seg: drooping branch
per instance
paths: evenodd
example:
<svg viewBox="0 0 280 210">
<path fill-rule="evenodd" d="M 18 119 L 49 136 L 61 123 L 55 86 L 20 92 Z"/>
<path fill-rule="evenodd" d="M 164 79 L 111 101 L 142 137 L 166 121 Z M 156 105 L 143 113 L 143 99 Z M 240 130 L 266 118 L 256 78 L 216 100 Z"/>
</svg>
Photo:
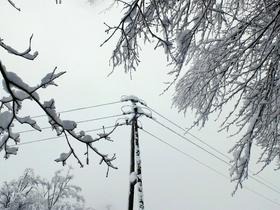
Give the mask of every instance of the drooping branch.
<svg viewBox="0 0 280 210">
<path fill-rule="evenodd" d="M 221 117 L 225 106 L 231 108 L 224 118 L 220 130 L 228 130 L 233 127 L 237 128 L 233 135 L 240 134 L 241 138 L 235 146 L 229 151 L 233 153 L 233 158 L 231 172 L 232 180 L 237 182 L 237 188 L 247 178 L 252 146 L 257 145 L 263 151 L 258 161 L 264 164 L 261 170 L 275 160 L 277 161 L 277 168 L 280 168 L 279 131 L 280 122 L 278 117 L 279 113 L 280 61 L 279 51 L 280 31 L 280 2 L 276 0 L 268 1 L 253 1 L 241 2 L 237 0 L 232 1 L 200 0 L 196 1 L 190 0 L 167 1 L 161 0 L 151 0 L 147 1 L 135 0 L 126 2 L 115 0 L 123 5 L 125 12 L 117 27 L 108 26 L 109 37 L 104 41 L 107 42 L 120 31 L 119 38 L 111 58 L 114 67 L 124 65 L 126 73 L 135 70 L 140 60 L 140 41 L 155 43 L 155 49 L 159 47 L 163 49 L 170 64 L 173 68 L 169 73 L 174 76 L 166 90 L 173 84 L 177 84 L 173 101 L 179 111 L 185 112 L 189 109 L 194 110 L 197 118 L 192 126 L 204 126 L 213 113 L 218 113 Z M 181 71 L 186 67 L 187 71 Z"/>
<path fill-rule="evenodd" d="M 56 159 L 57 162 L 62 162 L 64 166 L 67 159 L 72 155 L 77 159 L 81 167 L 84 165 L 81 162 L 70 143 L 69 135 L 74 139 L 88 146 L 105 162 L 108 167 L 116 169 L 112 162 L 115 158 L 109 158 L 107 154 L 100 153 L 92 144 L 103 139 L 108 140 L 113 132 L 120 124 L 117 124 L 110 132 L 106 133 L 98 134 L 98 137 L 94 138 L 82 131 L 76 132 L 77 123 L 70 120 L 61 120 L 59 115 L 56 111 L 54 99 L 52 99 L 41 104 L 38 91 L 43 88 L 46 88 L 50 85 L 56 85 L 55 80 L 66 72 L 56 72 L 57 68 L 52 72 L 48 74 L 42 79 L 40 84 L 32 87 L 23 82 L 15 73 L 6 71 L 5 67 L 0 62 L 0 70 L 3 80 L 4 87 L 8 95 L 0 100 L 1 104 L 0 117 L 0 150 L 4 149 L 6 158 L 8 158 L 10 154 L 16 154 L 18 149 L 17 147 L 12 147 L 8 146 L 8 142 L 11 138 L 15 143 L 19 142 L 19 134 L 12 132 L 13 121 L 16 121 L 22 124 L 24 123 L 29 125 L 39 131 L 41 130 L 36 121 L 30 118 L 29 116 L 23 117 L 18 116 L 18 112 L 21 108 L 21 105 L 23 101 L 28 99 L 34 101 L 49 118 L 49 123 L 58 135 L 64 134 L 66 139 L 67 145 L 69 146 L 70 152 L 66 153 L 61 153 L 59 158 Z M 7 109 L 8 110 L 3 112 L 3 109 Z"/>
</svg>

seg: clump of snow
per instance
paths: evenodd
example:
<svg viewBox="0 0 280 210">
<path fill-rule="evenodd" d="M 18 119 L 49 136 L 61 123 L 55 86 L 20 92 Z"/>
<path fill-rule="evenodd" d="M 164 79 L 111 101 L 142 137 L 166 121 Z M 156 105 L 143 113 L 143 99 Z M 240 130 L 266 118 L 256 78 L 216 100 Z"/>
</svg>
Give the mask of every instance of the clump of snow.
<svg viewBox="0 0 280 210">
<path fill-rule="evenodd" d="M 7 96 L 9 97 L 3 97 L 0 101 L 0 102 L 5 103 L 13 101 L 12 100 L 12 96 Z"/>
<path fill-rule="evenodd" d="M 14 147 L 6 146 L 6 153 L 9 154 L 16 155 L 18 150 L 18 147 Z"/>
<path fill-rule="evenodd" d="M 60 158 L 55 159 L 56 162 L 65 162 L 67 159 L 72 153 L 72 151 L 67 152 L 69 153 L 61 153 L 59 157 Z"/>
<path fill-rule="evenodd" d="M 6 75 L 7 77 L 11 82 L 16 84 L 21 87 L 25 90 L 29 92 L 31 92 L 35 89 L 32 87 L 31 87 L 27 84 L 23 82 L 23 81 L 16 73 L 12 72 L 6 72 Z"/>
<path fill-rule="evenodd" d="M 67 130 L 73 130 L 77 127 L 77 123 L 75 121 L 67 120 L 63 120 L 62 123 L 64 129 Z"/>
<path fill-rule="evenodd" d="M 25 116 L 27 117 L 17 117 L 17 119 L 20 123 L 24 124 L 22 123 L 26 123 L 30 125 L 35 129 L 39 131 L 41 131 L 41 128 L 37 125 L 36 121 L 30 118 L 30 116 Z"/>
<path fill-rule="evenodd" d="M 2 113 L 0 113 L 0 134 L 2 129 L 2 131 L 5 130 L 6 130 L 11 123 L 13 119 L 13 114 L 11 112 L 7 111 L 6 111 Z"/>
<path fill-rule="evenodd" d="M 89 135 L 84 135 L 80 140 L 86 143 L 90 143 L 94 141 L 92 137 Z"/>
<path fill-rule="evenodd" d="M 14 140 L 16 143 L 20 142 L 20 138 L 19 140 L 20 134 L 16 133 L 14 133 L 10 131 L 9 134 L 10 138 Z"/>
<path fill-rule="evenodd" d="M 148 112 L 144 111 L 142 107 L 135 105 L 134 104 L 133 109 L 137 109 L 137 113 L 141 115 L 144 115 L 149 118 L 153 118 L 152 115 L 152 113 L 151 112 L 147 113 Z"/>
<path fill-rule="evenodd" d="M 129 96 L 122 96 L 121 98 L 121 102 L 131 101 L 131 102 L 135 103 L 139 103 L 145 106 L 148 104 L 144 103 L 146 102 L 140 99 L 136 96 L 132 95 L 127 95 Z"/>
<path fill-rule="evenodd" d="M 49 101 L 45 101 L 43 105 L 45 108 L 54 109 L 55 109 L 55 104 L 54 99 L 50 99 Z"/>
<path fill-rule="evenodd" d="M 17 90 L 13 91 L 14 96 L 19 100 L 23 101 L 25 99 L 29 98 L 30 96 L 25 92 L 21 90 Z"/>
<path fill-rule="evenodd" d="M 131 172 L 129 179 L 130 183 L 135 183 L 137 180 L 137 176 L 136 172 Z"/>
<path fill-rule="evenodd" d="M 6 133 L 3 137 L 2 135 L 2 138 L 0 140 L 0 151 L 1 151 L 4 145 L 9 137 Z"/>
<path fill-rule="evenodd" d="M 54 81 L 57 78 L 64 74 L 66 72 L 61 72 L 57 73 L 51 72 L 53 73 L 49 73 L 44 77 L 43 77 L 41 81 L 41 85 L 44 89 L 45 88 L 49 85 L 56 85 Z"/>
</svg>

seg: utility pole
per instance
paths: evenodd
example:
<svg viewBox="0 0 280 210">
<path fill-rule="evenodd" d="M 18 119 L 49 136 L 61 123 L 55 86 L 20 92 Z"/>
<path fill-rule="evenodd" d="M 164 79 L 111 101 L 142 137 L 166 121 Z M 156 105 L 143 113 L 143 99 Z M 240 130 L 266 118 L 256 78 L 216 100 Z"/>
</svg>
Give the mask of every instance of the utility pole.
<svg viewBox="0 0 280 210">
<path fill-rule="evenodd" d="M 127 100 L 132 102 L 133 113 L 132 111 L 133 116 L 131 120 L 131 140 L 130 161 L 130 178 L 129 187 L 128 206 L 128 210 L 133 210 L 134 206 L 134 190 L 136 185 L 137 185 L 138 191 L 138 206 L 140 210 L 144 210 L 144 203 L 143 190 L 142 171 L 141 164 L 140 151 L 139 144 L 138 123 L 138 117 L 142 115 L 144 113 L 139 113 L 138 107 L 137 104 L 139 102 L 138 97 L 136 101 L 135 96 L 130 99 Z"/>
<path fill-rule="evenodd" d="M 131 140 L 130 157 L 130 175 L 129 192 L 128 209 L 129 210 L 133 210 L 134 202 L 134 188 L 135 182 L 132 182 L 131 177 L 132 176 L 134 175 L 135 171 L 135 151 L 134 138 L 135 138 L 134 134 L 135 122 L 138 120 L 134 118 L 136 117 L 134 116 L 132 120 L 131 131 Z"/>
<path fill-rule="evenodd" d="M 144 201 L 143 190 L 142 173 L 141 163 L 140 152 L 139 143 L 138 126 L 137 121 L 136 121 L 134 130 L 135 138 L 135 146 L 136 164 L 137 174 L 138 192 L 138 196 L 139 208 L 140 210 L 144 210 Z"/>
</svg>

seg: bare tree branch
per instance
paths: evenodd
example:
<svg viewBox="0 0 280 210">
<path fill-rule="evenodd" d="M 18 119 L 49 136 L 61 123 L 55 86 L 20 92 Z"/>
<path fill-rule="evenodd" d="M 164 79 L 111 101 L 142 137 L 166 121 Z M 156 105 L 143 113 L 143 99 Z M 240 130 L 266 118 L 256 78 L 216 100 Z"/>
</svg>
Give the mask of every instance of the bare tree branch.
<svg viewBox="0 0 280 210">
<path fill-rule="evenodd" d="M 17 50 L 10 46 L 5 44 L 1 38 L 0 39 L 0 46 L 6 50 L 10 53 L 15 55 L 18 56 L 22 57 L 29 60 L 33 60 L 38 56 L 38 52 L 36 50 L 33 54 L 29 53 L 31 52 L 31 44 L 33 36 L 33 33 L 30 37 L 29 41 L 29 45 L 27 49 L 23 52 L 18 52 Z"/>
</svg>

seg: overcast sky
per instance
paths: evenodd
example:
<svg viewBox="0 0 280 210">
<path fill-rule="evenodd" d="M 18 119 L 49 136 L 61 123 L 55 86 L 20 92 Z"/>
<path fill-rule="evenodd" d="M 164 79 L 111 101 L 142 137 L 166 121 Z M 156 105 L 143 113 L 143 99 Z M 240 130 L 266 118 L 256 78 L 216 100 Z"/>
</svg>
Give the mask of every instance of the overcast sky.
<svg viewBox="0 0 280 210">
<path fill-rule="evenodd" d="M 140 64 L 137 72 L 133 73 L 131 81 L 129 74 L 125 74 L 122 67 L 116 69 L 114 73 L 107 77 L 113 68 L 109 64 L 109 59 L 116 40 L 114 39 L 102 48 L 99 46 L 106 37 L 104 22 L 112 24 L 118 23 L 120 8 L 105 9 L 111 4 L 98 1 L 92 5 L 83 0 L 65 0 L 62 5 L 56 5 L 52 0 L 27 0 L 18 2 L 23 12 L 18 12 L 5 1 L 0 1 L 0 36 L 5 42 L 20 50 L 24 49 L 28 44 L 29 35 L 34 34 L 32 49 L 39 51 L 39 55 L 35 61 L 29 61 L 9 54 L 0 48 L 0 59 L 9 71 L 14 71 L 31 84 L 38 84 L 42 77 L 56 66 L 62 71 L 68 71 L 64 76 L 57 80 L 59 87 L 51 87 L 41 92 L 41 100 L 55 99 L 57 110 L 64 110 L 118 101 L 122 95 L 128 95 L 133 94 L 146 101 L 146 103 L 160 113 L 184 127 L 190 126 L 194 118 L 191 112 L 185 114 L 175 112 L 176 108 L 171 108 L 172 88 L 166 94 L 159 96 L 165 87 L 164 82 L 172 80 L 167 74 L 171 67 L 166 67 L 166 59 L 161 51 L 153 51 L 152 47 L 147 45 L 142 51 Z M 185 155 L 160 142 L 140 130 L 140 146 L 142 158 L 142 164 L 145 206 L 147 210 L 238 210 L 242 209 L 251 210 L 276 210 L 280 207 L 271 201 L 280 202 L 279 195 L 251 179 L 245 182 L 246 187 L 250 188 L 254 193 L 246 189 L 239 190 L 234 197 L 230 197 L 234 186 L 230 181 L 228 167 L 208 154 L 150 120 L 142 118 L 141 123 L 144 128 L 158 137 L 183 151 Z M 123 210 L 127 208 L 129 163 L 130 127 L 119 128 L 112 136 L 114 142 L 97 143 L 96 147 L 102 152 L 117 155 L 116 166 L 120 169 L 111 171 L 106 179 L 106 167 L 98 164 L 99 158 L 91 152 L 89 165 L 81 169 L 73 158 L 67 163 L 74 168 L 74 183 L 81 186 L 88 205 L 100 210 L 104 210 L 107 204 L 113 205 L 111 210 Z M 66 141 L 62 138 L 43 142 L 29 144 L 20 146 L 18 155 L 7 160 L 0 160 L 0 181 L 6 181 L 19 177 L 26 167 L 34 168 L 35 173 L 43 177 L 51 177 L 54 172 L 63 167 L 54 161 L 60 153 L 68 151 Z M 228 151 L 237 139 L 227 138 L 227 134 L 217 132 L 219 123 L 211 119 L 206 127 L 200 130 L 193 128 L 192 133 L 224 153 Z M 62 118 L 79 121 L 121 113 L 121 107 L 127 103 L 94 108 L 62 114 Z M 55 136 L 54 132 L 47 130 L 41 133 L 33 132 L 21 134 L 22 143 Z M 79 124 L 78 128 L 86 130 L 113 125 L 117 118 Z M 260 175 L 280 189 L 278 171 L 274 172 L 273 167 L 269 167 Z M 43 114 L 33 103 L 25 103 L 23 112 L 32 116 Z M 187 153 L 221 173 L 225 174 L 227 178 L 221 176 L 188 157 Z M 153 113 L 157 119 L 178 132 L 182 132 Z M 47 118 L 38 118 L 38 122 L 42 128 L 47 126 Z M 84 146 L 74 144 L 83 160 Z M 19 131 L 29 128 L 18 125 L 15 129 Z M 251 163 L 253 172 L 259 167 L 255 167 L 255 160 Z M 196 141 L 192 136 L 186 134 L 187 138 Z M 264 199 L 263 195 L 271 200 Z M 0 95 L 4 91 L 0 89 Z"/>
</svg>

